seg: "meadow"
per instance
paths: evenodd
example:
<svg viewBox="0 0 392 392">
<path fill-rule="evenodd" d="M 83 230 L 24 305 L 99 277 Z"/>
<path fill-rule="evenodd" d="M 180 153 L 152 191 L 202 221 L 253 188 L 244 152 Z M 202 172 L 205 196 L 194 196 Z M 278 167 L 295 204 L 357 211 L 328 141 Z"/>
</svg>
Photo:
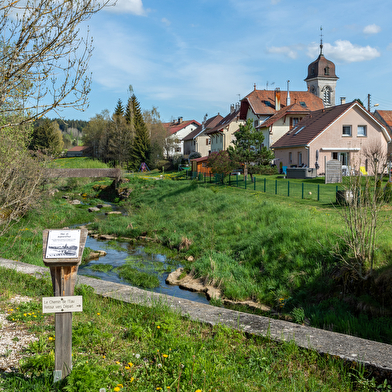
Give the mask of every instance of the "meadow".
<svg viewBox="0 0 392 392">
<path fill-rule="evenodd" d="M 0 311 L 6 314 L 10 323 L 37 336 L 37 340 L 29 344 L 20 363 L 20 368 L 1 373 L 0 390 L 24 392 L 86 392 L 99 391 L 102 387 L 107 391 L 121 392 L 136 391 L 175 391 L 179 392 L 258 391 L 388 391 L 389 386 L 382 381 L 376 381 L 359 363 L 346 363 L 341 359 L 298 348 L 294 343 L 277 343 L 267 338 L 247 335 L 222 326 L 212 326 L 191 321 L 161 303 L 157 303 L 152 307 L 129 304 L 98 296 L 87 286 L 76 287 L 75 295 L 83 295 L 83 312 L 73 314 L 72 351 L 73 370 L 67 378 L 53 385 L 54 354 L 55 336 L 53 315 L 41 313 L 41 296 L 52 296 L 52 288 L 49 279 L 40 279 L 8 270 L 0 270 Z M 16 294 L 32 298 L 32 302 L 11 303 L 10 299 Z"/>
</svg>

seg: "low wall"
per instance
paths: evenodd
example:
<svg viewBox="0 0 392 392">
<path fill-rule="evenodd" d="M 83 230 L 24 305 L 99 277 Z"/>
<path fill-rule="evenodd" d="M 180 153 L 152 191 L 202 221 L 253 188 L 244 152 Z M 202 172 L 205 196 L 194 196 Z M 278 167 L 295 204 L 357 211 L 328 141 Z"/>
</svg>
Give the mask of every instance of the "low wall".
<svg viewBox="0 0 392 392">
<path fill-rule="evenodd" d="M 114 178 L 118 180 L 121 176 L 121 169 L 115 168 L 117 169 L 47 169 L 46 172 L 48 178 L 64 178 L 71 177 L 75 178 L 90 177 L 90 178 L 105 177 Z"/>
</svg>

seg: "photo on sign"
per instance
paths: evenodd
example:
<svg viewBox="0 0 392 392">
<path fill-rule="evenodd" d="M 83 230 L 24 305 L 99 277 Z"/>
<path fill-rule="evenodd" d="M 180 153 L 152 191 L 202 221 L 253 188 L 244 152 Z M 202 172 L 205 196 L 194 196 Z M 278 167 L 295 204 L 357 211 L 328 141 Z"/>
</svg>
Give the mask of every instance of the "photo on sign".
<svg viewBox="0 0 392 392">
<path fill-rule="evenodd" d="M 48 236 L 47 246 L 46 253 L 46 258 L 78 258 L 80 242 L 81 230 L 50 230 Z"/>
</svg>

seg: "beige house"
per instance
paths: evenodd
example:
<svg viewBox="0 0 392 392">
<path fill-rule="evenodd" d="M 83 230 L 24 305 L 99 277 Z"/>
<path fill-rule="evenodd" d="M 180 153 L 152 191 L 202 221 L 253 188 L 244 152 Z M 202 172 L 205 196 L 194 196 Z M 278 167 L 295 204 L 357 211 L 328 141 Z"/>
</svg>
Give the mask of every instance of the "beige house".
<svg viewBox="0 0 392 392">
<path fill-rule="evenodd" d="M 207 119 L 207 115 L 206 115 L 202 124 L 200 125 L 185 137 L 183 138 L 184 148 L 184 155 L 187 156 L 193 152 L 197 152 L 201 154 L 201 157 L 208 156 L 211 151 L 211 141 L 210 137 L 207 133 L 210 129 L 214 128 L 223 118 L 219 113 L 217 115 Z"/>
<path fill-rule="evenodd" d="M 221 120 L 217 126 L 206 132 L 211 140 L 211 152 L 216 152 L 226 150 L 232 143 L 235 138 L 234 133 L 239 129 L 239 125 L 245 123 L 245 121 L 239 119 L 239 109 L 235 110 L 233 106 L 230 113 L 226 117 Z"/>
<path fill-rule="evenodd" d="M 361 165 L 369 173 L 371 168 L 364 151 L 376 148 L 386 154 L 391 138 L 385 127 L 375 117 L 356 101 L 312 112 L 276 142 L 271 147 L 275 155 L 275 162 L 284 167 L 299 167 L 303 166 L 313 168 L 318 167 L 318 174 L 325 174 L 325 162 L 335 158 L 341 161 L 344 173 L 350 174 L 355 167 L 356 171 Z"/>
</svg>

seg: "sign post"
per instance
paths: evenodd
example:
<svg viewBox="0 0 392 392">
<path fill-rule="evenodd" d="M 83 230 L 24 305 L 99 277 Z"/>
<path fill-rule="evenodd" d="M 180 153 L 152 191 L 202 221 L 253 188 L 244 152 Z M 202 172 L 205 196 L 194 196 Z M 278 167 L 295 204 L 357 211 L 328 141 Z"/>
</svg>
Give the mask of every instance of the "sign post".
<svg viewBox="0 0 392 392">
<path fill-rule="evenodd" d="M 43 263 L 50 268 L 54 294 L 55 298 L 43 298 L 43 312 L 55 312 L 55 360 L 54 383 L 66 377 L 70 372 L 72 368 L 72 311 L 82 311 L 82 306 L 76 306 L 82 302 L 73 297 L 78 267 L 80 264 L 88 232 L 86 228 L 75 230 L 66 229 L 60 230 L 49 230 L 47 229 L 43 231 Z"/>
</svg>

